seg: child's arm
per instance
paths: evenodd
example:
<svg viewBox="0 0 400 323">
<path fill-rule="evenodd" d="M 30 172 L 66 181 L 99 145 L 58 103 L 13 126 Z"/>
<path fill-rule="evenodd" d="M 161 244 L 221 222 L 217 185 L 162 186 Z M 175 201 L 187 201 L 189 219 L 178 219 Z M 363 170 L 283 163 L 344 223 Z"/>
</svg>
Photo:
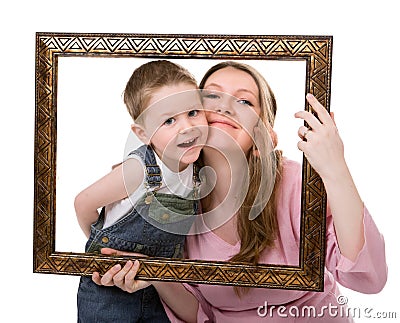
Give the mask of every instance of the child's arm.
<svg viewBox="0 0 400 323">
<path fill-rule="evenodd" d="M 76 196 L 74 203 L 76 213 L 79 225 L 87 237 L 89 237 L 91 224 L 97 221 L 99 215 L 97 210 L 102 207 L 125 198 L 135 191 L 143 181 L 144 175 L 144 170 L 142 165 L 138 159 L 131 158 L 116 167 L 109 173 L 91 185 Z"/>
</svg>

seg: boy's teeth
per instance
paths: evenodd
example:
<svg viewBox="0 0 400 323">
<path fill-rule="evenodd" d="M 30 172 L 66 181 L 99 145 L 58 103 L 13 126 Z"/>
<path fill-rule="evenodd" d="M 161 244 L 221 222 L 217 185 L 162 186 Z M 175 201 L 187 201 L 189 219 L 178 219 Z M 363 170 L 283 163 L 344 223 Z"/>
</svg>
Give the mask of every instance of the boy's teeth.
<svg viewBox="0 0 400 323">
<path fill-rule="evenodd" d="M 178 146 L 181 147 L 188 147 L 190 146 L 195 142 L 196 138 L 192 138 L 194 139 L 188 140 L 179 144 Z"/>
</svg>

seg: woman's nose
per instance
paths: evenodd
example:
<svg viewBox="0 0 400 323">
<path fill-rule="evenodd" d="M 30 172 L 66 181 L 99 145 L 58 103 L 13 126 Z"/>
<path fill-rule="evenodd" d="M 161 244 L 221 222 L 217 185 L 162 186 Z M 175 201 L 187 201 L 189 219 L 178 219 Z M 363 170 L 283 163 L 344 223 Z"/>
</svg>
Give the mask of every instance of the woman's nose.
<svg viewBox="0 0 400 323">
<path fill-rule="evenodd" d="M 231 115 L 232 113 L 231 109 L 228 108 L 230 107 L 225 107 L 225 106 L 223 107 L 218 107 L 216 110 L 216 112 L 223 114 Z"/>
<path fill-rule="evenodd" d="M 234 100 L 233 99 L 230 95 L 224 94 L 221 99 L 218 103 L 215 107 L 215 111 L 222 114 L 233 115 L 234 113 L 233 104 Z"/>
</svg>

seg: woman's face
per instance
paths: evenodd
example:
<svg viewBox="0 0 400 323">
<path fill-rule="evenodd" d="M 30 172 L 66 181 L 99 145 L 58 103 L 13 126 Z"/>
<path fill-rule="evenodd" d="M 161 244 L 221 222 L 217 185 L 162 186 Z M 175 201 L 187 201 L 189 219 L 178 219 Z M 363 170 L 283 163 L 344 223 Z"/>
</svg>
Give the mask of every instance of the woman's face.
<svg viewBox="0 0 400 323">
<path fill-rule="evenodd" d="M 258 123 L 261 110 L 259 100 L 259 90 L 256 83 L 251 75 L 244 71 L 231 67 L 225 67 L 213 73 L 209 77 L 205 83 L 203 91 L 203 105 L 206 112 L 209 127 L 209 133 L 207 143 L 207 147 L 222 149 L 229 149 L 227 146 L 235 144 L 240 147 L 247 157 L 253 143 L 254 128 Z"/>
</svg>

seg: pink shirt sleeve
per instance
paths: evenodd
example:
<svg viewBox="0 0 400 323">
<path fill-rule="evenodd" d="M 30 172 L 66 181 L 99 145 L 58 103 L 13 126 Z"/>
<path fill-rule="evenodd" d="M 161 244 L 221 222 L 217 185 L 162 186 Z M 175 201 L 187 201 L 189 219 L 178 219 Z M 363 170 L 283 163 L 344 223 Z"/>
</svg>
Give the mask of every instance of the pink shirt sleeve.
<svg viewBox="0 0 400 323">
<path fill-rule="evenodd" d="M 333 223 L 333 218 L 331 214 L 327 214 L 327 239 L 326 262 L 326 267 L 340 284 L 350 289 L 363 293 L 377 293 L 383 289 L 387 279 L 387 268 L 385 254 L 385 245 L 383 236 L 380 233 L 367 209 L 364 207 L 364 235 L 365 243 L 354 262 L 348 259 L 341 254 L 338 244 Z"/>
<path fill-rule="evenodd" d="M 197 322 L 200 323 L 214 322 L 213 318 L 212 310 L 211 306 L 204 298 L 199 290 L 194 286 L 186 283 L 182 283 L 184 287 L 195 296 L 199 303 L 199 306 L 197 314 Z M 174 312 L 170 309 L 166 303 L 161 300 L 168 317 L 172 323 L 186 323 L 178 318 Z"/>
<path fill-rule="evenodd" d="M 320 308 L 330 303 L 334 304 L 339 293 L 337 282 L 346 287 L 362 293 L 377 293 L 384 287 L 387 277 L 387 271 L 384 240 L 367 209 L 364 207 L 364 233 L 365 243 L 354 262 L 341 255 L 333 223 L 333 218 L 328 209 L 326 221 L 326 263 L 324 292 L 319 293 L 304 291 L 296 291 L 256 288 L 251 290 L 248 294 L 239 300 L 231 287 L 203 284 L 184 284 L 185 288 L 194 295 L 199 302 L 197 317 L 197 322 L 264 322 L 265 318 L 257 317 L 257 307 L 266 300 L 272 305 L 289 304 L 299 306 L 308 306 L 313 305 Z M 279 237 L 276 248 L 267 252 L 262 262 L 269 263 L 297 265 L 298 259 L 300 233 L 301 171 L 301 166 L 288 161 L 284 164 L 285 168 L 282 181 L 282 191 L 278 212 Z M 192 259 L 225 260 L 230 258 L 238 246 L 231 246 L 225 243 L 211 232 L 187 238 L 188 258 Z M 167 306 L 165 306 L 168 316 L 172 322 L 181 322 Z"/>
</svg>

